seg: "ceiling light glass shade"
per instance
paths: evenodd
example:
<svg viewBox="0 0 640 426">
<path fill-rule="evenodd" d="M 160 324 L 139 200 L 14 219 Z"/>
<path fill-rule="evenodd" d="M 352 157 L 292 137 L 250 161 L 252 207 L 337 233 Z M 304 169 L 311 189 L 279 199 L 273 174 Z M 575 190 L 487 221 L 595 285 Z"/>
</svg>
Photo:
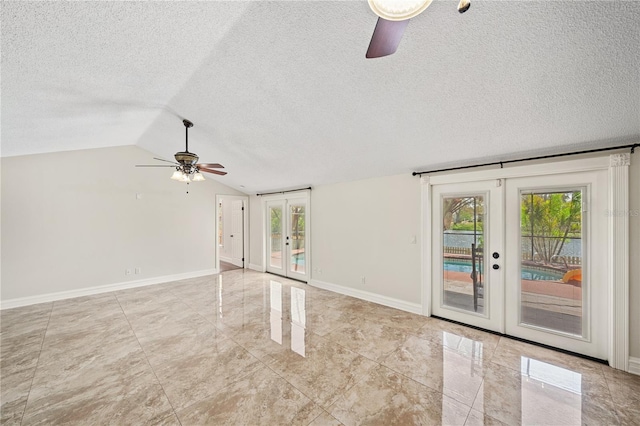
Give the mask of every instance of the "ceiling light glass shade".
<svg viewBox="0 0 640 426">
<path fill-rule="evenodd" d="M 432 0 L 368 0 L 369 6 L 375 14 L 384 19 L 392 21 L 400 21 L 409 19 L 416 16 L 422 12 L 431 4 Z"/>
<path fill-rule="evenodd" d="M 175 170 L 177 171 L 174 171 L 171 177 L 172 180 L 176 180 L 178 181 L 182 180 L 182 177 L 183 173 L 179 170 Z"/>
<path fill-rule="evenodd" d="M 188 174 L 184 173 L 183 174 L 181 180 L 183 182 L 189 182 L 191 181 Z"/>
<path fill-rule="evenodd" d="M 193 180 L 195 182 L 202 181 L 206 180 L 205 179 L 202 174 L 198 171 L 194 174 L 192 181 Z"/>
</svg>

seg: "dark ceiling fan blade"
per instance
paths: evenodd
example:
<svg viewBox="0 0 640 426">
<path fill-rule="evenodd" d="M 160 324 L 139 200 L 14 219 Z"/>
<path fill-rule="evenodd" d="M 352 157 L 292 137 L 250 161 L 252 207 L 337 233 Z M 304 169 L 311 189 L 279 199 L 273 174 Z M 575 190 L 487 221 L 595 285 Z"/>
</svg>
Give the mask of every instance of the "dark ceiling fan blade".
<svg viewBox="0 0 640 426">
<path fill-rule="evenodd" d="M 457 10 L 458 8 L 459 13 L 463 13 L 467 11 L 470 7 L 470 1 L 468 0 L 460 0 L 459 4 Z"/>
<path fill-rule="evenodd" d="M 174 168 L 177 166 L 169 165 L 135 165 L 135 167 L 170 167 Z"/>
<path fill-rule="evenodd" d="M 224 172 L 216 170 L 212 170 L 200 167 L 199 166 L 199 170 L 202 172 L 212 173 L 213 174 L 222 175 L 222 176 L 227 174 L 227 172 Z"/>
<path fill-rule="evenodd" d="M 170 161 L 159 158 L 154 157 L 153 159 L 166 162 L 173 164 L 179 165 L 180 164 L 173 161 Z"/>
<path fill-rule="evenodd" d="M 408 24 L 409 20 L 395 21 L 386 20 L 382 18 L 378 18 L 378 19 L 370 44 L 366 54 L 366 58 L 376 58 L 390 55 L 396 52 L 405 29 Z"/>
<path fill-rule="evenodd" d="M 224 168 L 224 166 L 218 163 L 199 163 L 195 165 L 199 167 L 212 168 Z"/>
</svg>

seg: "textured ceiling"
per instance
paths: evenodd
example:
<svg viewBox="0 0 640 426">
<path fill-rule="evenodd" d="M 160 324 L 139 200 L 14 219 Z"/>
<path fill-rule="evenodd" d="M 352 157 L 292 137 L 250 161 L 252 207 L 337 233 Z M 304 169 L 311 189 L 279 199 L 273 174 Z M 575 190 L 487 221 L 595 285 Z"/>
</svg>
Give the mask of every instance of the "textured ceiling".
<svg viewBox="0 0 640 426">
<path fill-rule="evenodd" d="M 464 16 L 457 13 L 455 1 L 435 1 L 423 14 L 411 20 L 397 54 L 369 61 L 364 57 L 376 20 L 365 1 L 197 2 L 2 2 L 2 156 L 135 144 L 168 159 L 185 146 L 181 116 L 196 123 L 190 134 L 190 150 L 199 154 L 202 161 L 223 163 L 230 174 L 216 179 L 249 193 L 408 172 L 444 164 L 477 162 L 487 158 L 512 157 L 524 153 L 640 141 L 640 1 L 475 1 Z"/>
</svg>

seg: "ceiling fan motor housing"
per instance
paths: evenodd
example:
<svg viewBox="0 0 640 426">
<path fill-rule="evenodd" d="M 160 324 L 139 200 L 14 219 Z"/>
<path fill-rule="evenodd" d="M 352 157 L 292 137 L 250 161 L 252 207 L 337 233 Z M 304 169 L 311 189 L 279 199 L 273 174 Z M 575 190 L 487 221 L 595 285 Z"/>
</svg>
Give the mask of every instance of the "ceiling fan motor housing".
<svg viewBox="0 0 640 426">
<path fill-rule="evenodd" d="M 199 158 L 196 154 L 188 152 L 177 152 L 174 156 L 177 162 L 181 164 L 187 166 L 185 165 L 195 166 Z"/>
</svg>

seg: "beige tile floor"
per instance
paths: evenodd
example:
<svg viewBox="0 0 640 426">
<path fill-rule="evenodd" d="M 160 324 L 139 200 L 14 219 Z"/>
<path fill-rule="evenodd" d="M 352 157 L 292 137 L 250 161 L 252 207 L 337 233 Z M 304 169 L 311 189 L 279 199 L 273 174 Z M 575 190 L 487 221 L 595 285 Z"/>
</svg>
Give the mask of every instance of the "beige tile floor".
<svg viewBox="0 0 640 426">
<path fill-rule="evenodd" d="M 358 300 L 266 274 L 236 270 L 213 276 L 1 311 L 1 424 L 107 424 L 198 425 L 202 424 L 295 425 L 528 424 L 534 425 L 595 424 L 640 424 L 640 378 L 589 361 L 457 325 Z"/>
</svg>

